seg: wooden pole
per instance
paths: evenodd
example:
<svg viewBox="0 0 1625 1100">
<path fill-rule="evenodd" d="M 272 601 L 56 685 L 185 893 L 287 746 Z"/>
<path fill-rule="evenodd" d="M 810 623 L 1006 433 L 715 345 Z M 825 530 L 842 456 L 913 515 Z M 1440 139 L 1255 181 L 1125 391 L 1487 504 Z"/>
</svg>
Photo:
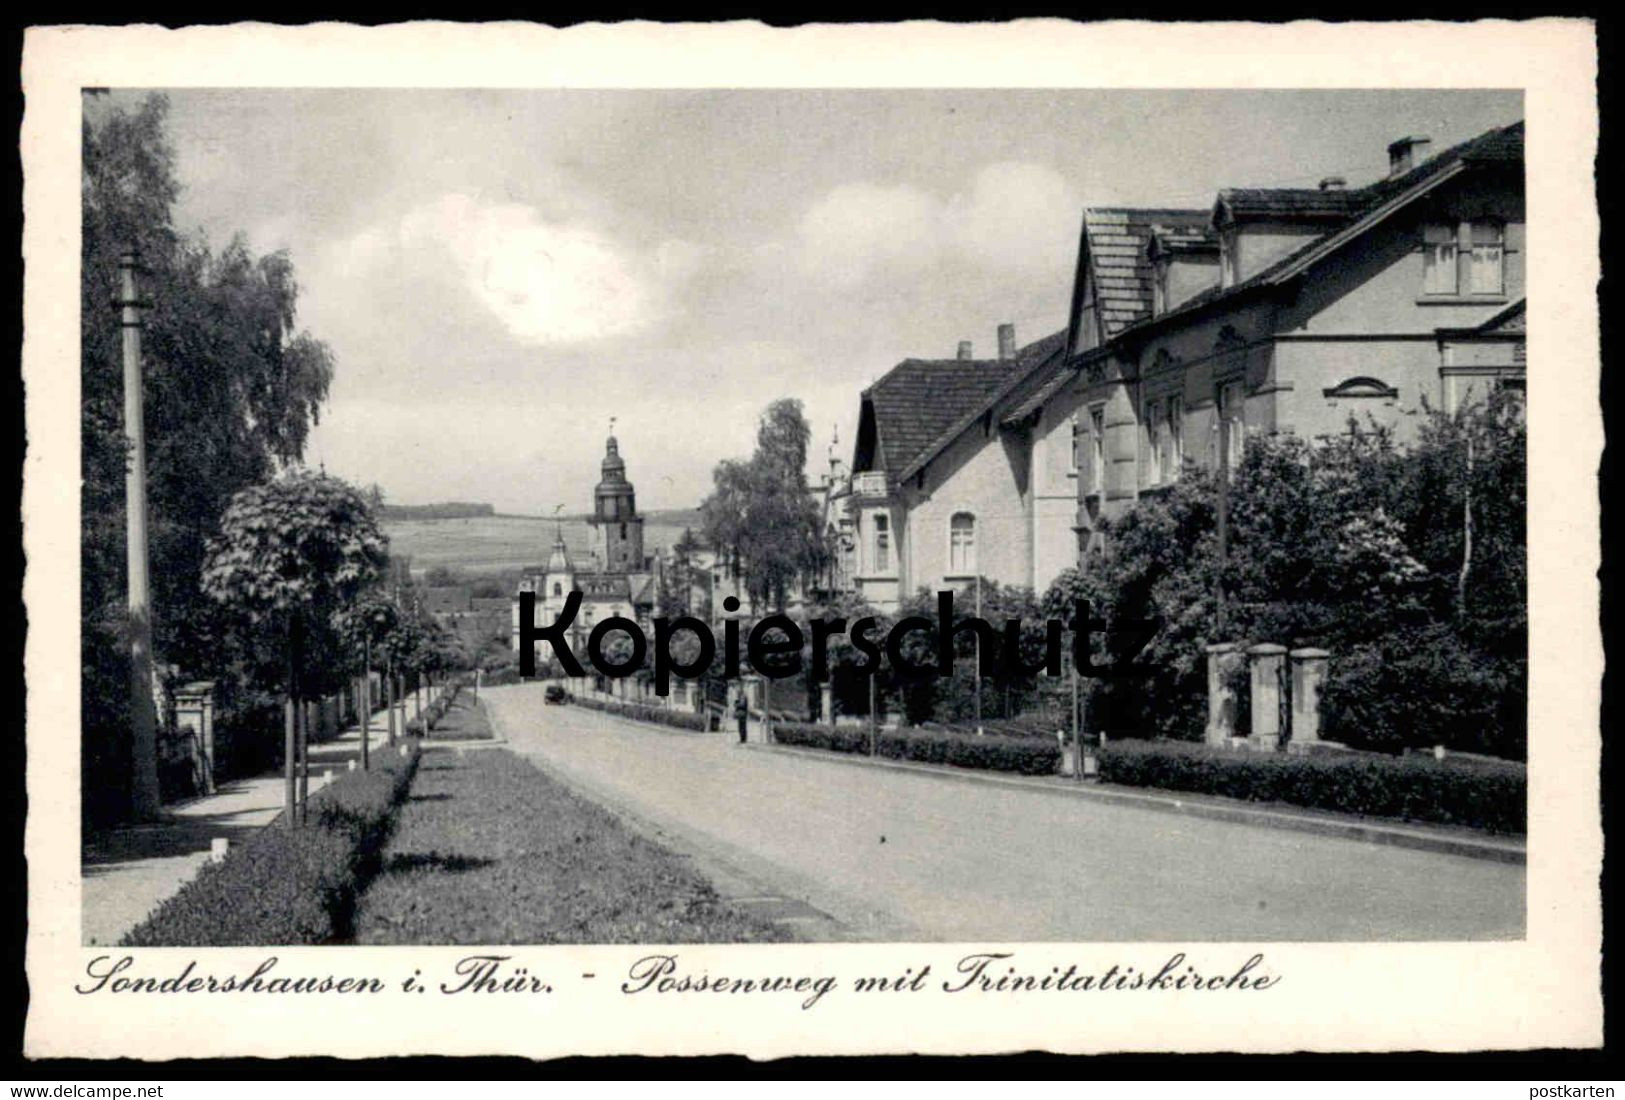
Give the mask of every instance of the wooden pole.
<svg viewBox="0 0 1625 1100">
<path fill-rule="evenodd" d="M 392 662 L 386 662 L 384 679 L 385 697 L 387 716 L 387 734 L 388 744 L 392 746 L 397 742 L 397 731 L 395 701 L 395 677 Z"/>
<path fill-rule="evenodd" d="M 877 710 L 877 685 L 876 681 L 878 669 L 873 669 L 869 677 L 869 714 L 870 756 L 876 756 L 878 715 Z"/>
<path fill-rule="evenodd" d="M 1074 662 L 1071 677 L 1072 729 L 1075 754 L 1075 779 L 1081 781 L 1083 777 L 1083 757 L 1082 730 L 1080 708 L 1080 677 L 1076 662 Z"/>
<path fill-rule="evenodd" d="M 295 671 L 292 621 L 290 616 L 285 631 L 286 671 L 284 729 L 284 810 L 283 815 L 285 827 L 291 829 L 297 825 L 296 814 L 296 778 L 297 736 Z"/>
<path fill-rule="evenodd" d="M 137 820 L 148 821 L 161 817 L 161 798 L 157 769 L 157 720 L 153 697 L 152 651 L 143 383 L 141 359 L 142 302 L 137 294 L 136 275 L 139 265 L 138 253 L 132 248 L 121 255 L 119 264 L 124 406 L 124 428 L 130 443 L 130 462 L 126 472 L 127 591 L 130 633 L 130 715 L 132 731 L 132 814 Z"/>
<path fill-rule="evenodd" d="M 1221 639 L 1225 637 L 1227 629 L 1227 600 L 1224 582 L 1224 574 L 1228 551 L 1229 487 L 1229 448 L 1227 411 L 1222 400 L 1223 391 L 1221 387 L 1218 405 L 1218 460 L 1219 478 L 1217 512 L 1218 569 L 1216 575 L 1216 636 Z"/>
<path fill-rule="evenodd" d="M 369 755 L 371 691 L 370 637 L 364 637 L 364 657 L 360 696 L 361 704 L 361 722 L 360 765 L 363 770 L 369 769 Z"/>
</svg>

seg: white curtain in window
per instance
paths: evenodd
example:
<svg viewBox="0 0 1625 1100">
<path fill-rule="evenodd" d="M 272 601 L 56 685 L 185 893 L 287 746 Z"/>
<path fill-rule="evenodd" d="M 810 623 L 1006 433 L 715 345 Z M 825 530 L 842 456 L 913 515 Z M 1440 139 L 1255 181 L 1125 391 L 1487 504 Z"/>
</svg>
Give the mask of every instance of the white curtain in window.
<svg viewBox="0 0 1625 1100">
<path fill-rule="evenodd" d="M 955 575 L 972 575 L 976 569 L 975 538 L 975 518 L 967 513 L 957 513 L 950 519 L 949 542 L 950 572 Z"/>
<path fill-rule="evenodd" d="M 1147 485 L 1154 486 L 1161 484 L 1165 443 L 1163 418 L 1161 401 L 1150 401 L 1147 406 L 1148 467 L 1147 472 Z"/>
<path fill-rule="evenodd" d="M 1424 232 L 1424 292 L 1428 294 L 1453 294 L 1457 292 L 1457 227 L 1446 225 L 1428 225 Z"/>
<path fill-rule="evenodd" d="M 1471 228 L 1470 292 L 1474 294 L 1499 294 L 1503 292 L 1503 258 L 1504 254 L 1501 225 L 1491 222 L 1474 222 Z"/>
<path fill-rule="evenodd" d="M 1164 466 L 1165 477 L 1171 482 L 1178 479 L 1183 459 L 1182 426 L 1182 398 L 1172 395 L 1168 400 L 1167 425 L 1168 453 Z"/>
</svg>

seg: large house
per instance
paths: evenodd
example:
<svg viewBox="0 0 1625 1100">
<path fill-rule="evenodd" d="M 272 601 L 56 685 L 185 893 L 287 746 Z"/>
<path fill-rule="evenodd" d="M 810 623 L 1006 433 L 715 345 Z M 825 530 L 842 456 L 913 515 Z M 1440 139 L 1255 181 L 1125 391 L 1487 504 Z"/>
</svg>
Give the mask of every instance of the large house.
<svg viewBox="0 0 1625 1100">
<path fill-rule="evenodd" d="M 1330 177 L 1313 189 L 1225 189 L 1209 211 L 1090 210 L 1085 213 L 1063 375 L 1077 380 L 1083 409 L 1078 525 L 1087 542 L 1139 497 L 1174 483 L 1187 461 L 1211 467 L 1240 462 L 1249 436 L 1285 432 L 1312 437 L 1345 431 L 1349 420 L 1371 417 L 1407 439 L 1427 405 L 1449 411 L 1493 386 L 1523 389 L 1525 243 L 1523 124 L 1519 121 L 1429 157 L 1427 138 L 1407 137 L 1390 144 L 1388 176 L 1355 190 Z"/>
<path fill-rule="evenodd" d="M 840 572 L 849 588 L 888 611 L 919 588 L 961 587 L 976 576 L 1041 590 L 1100 546 L 1106 521 L 1177 480 L 1186 463 L 1240 462 L 1248 436 L 1289 431 L 1312 437 L 1334 433 L 1370 416 L 1408 437 L 1428 404 L 1449 411 L 1493 387 L 1524 388 L 1524 271 L 1523 126 L 1520 121 L 1429 157 L 1427 138 L 1407 137 L 1392 143 L 1387 177 L 1356 189 L 1331 176 L 1314 188 L 1223 189 L 1209 209 L 1089 208 L 1084 211 L 1068 328 L 1017 351 L 1010 326 L 1000 326 L 998 359 L 974 360 L 966 343 L 955 360 L 904 360 L 863 393 L 848 489 L 829 494 L 829 528 L 848 549 Z"/>
<path fill-rule="evenodd" d="M 1017 349 L 1012 325 L 999 326 L 997 359 L 975 359 L 966 341 L 952 360 L 905 359 L 863 392 L 848 491 L 837 496 L 847 549 L 840 573 L 854 592 L 881 610 L 893 610 L 916 591 L 964 587 L 980 576 L 1008 585 L 1043 588 L 1077 556 L 1064 548 L 1072 539 L 1076 494 L 1072 467 L 1073 424 L 1067 416 L 1042 411 L 1006 426 L 1001 410 L 1022 407 L 1046 384 L 1064 349 L 1064 331 Z"/>
</svg>

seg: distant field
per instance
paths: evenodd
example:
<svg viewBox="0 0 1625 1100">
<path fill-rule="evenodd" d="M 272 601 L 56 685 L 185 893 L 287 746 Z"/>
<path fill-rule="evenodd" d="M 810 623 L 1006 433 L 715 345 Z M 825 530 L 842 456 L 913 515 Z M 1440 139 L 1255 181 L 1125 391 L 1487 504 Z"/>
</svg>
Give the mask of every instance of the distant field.
<svg viewBox="0 0 1625 1100">
<path fill-rule="evenodd" d="M 414 573 L 436 566 L 444 566 L 470 574 L 496 574 L 517 572 L 527 566 L 545 564 L 555 539 L 555 521 L 546 518 L 497 515 L 454 519 L 386 520 L 382 525 L 390 540 L 392 554 L 409 556 Z M 576 517 L 561 521 L 567 547 L 577 565 L 585 561 L 589 540 L 588 524 Z M 680 540 L 683 526 L 645 521 L 645 540 L 647 550 L 662 549 Z"/>
</svg>

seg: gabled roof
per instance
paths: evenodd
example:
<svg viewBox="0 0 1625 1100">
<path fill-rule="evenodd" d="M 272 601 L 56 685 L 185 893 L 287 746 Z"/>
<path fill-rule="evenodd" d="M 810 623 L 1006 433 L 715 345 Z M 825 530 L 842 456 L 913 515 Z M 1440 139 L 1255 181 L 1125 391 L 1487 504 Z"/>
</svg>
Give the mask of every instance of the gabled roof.
<svg viewBox="0 0 1625 1100">
<path fill-rule="evenodd" d="M 1237 221 L 1283 219 L 1345 221 L 1360 211 L 1370 200 L 1360 191 L 1308 189 L 1294 188 L 1290 189 L 1228 188 L 1219 192 L 1213 216 L 1217 223 L 1226 218 Z"/>
<path fill-rule="evenodd" d="M 1150 315 L 1152 307 L 1152 272 L 1146 247 L 1155 235 L 1170 239 L 1199 238 L 1207 233 L 1211 218 L 1211 210 L 1144 208 L 1091 207 L 1084 210 L 1083 254 L 1080 265 L 1087 263 L 1103 335 L 1106 339 Z"/>
<path fill-rule="evenodd" d="M 1230 287 L 1204 292 L 1155 318 L 1145 317 L 1131 326 L 1137 329 L 1190 315 L 1217 302 L 1290 281 L 1349 242 L 1382 223 L 1391 215 L 1472 166 L 1484 164 L 1522 164 L 1524 123 L 1519 122 L 1491 131 L 1447 149 L 1400 176 L 1387 178 L 1361 188 L 1340 192 L 1351 205 L 1349 214 L 1339 222 L 1329 222 L 1329 231 L 1245 280 Z M 1249 189 L 1248 194 L 1296 194 L 1295 189 Z M 1226 194 L 1239 193 L 1238 189 L 1222 193 L 1214 214 L 1217 219 Z"/>
<path fill-rule="evenodd" d="M 884 470 L 895 484 L 912 476 L 993 405 L 1034 376 L 1039 369 L 1058 356 L 1064 347 L 1065 331 L 1060 331 L 1020 348 L 1011 360 L 904 360 L 862 393 L 858 437 L 854 447 L 853 471 Z"/>
</svg>

